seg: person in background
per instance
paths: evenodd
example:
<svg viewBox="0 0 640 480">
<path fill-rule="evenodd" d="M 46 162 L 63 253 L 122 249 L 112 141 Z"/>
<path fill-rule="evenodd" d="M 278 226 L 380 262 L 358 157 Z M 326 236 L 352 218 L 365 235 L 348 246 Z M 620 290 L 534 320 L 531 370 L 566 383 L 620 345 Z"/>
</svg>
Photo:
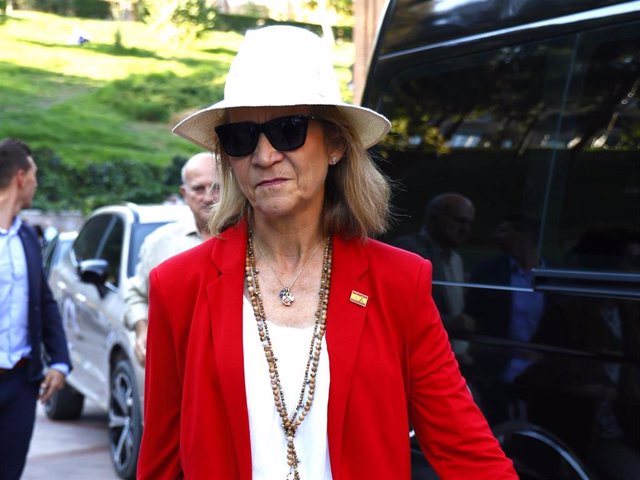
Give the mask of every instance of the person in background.
<svg viewBox="0 0 640 480">
<path fill-rule="evenodd" d="M 520 213 L 507 215 L 496 227 L 493 234 L 493 240 L 499 252 L 494 256 L 480 263 L 470 273 L 470 283 L 485 285 L 496 285 L 511 288 L 500 288 L 488 289 L 470 288 L 467 293 L 465 314 L 474 321 L 477 333 L 507 339 L 524 344 L 530 342 L 536 331 L 545 309 L 546 297 L 545 293 L 532 290 L 533 280 L 533 269 L 545 265 L 544 260 L 539 257 L 537 249 L 539 241 L 540 221 Z M 501 380 L 504 385 L 512 385 L 521 374 L 536 360 L 535 355 L 525 350 L 508 358 L 504 355 L 480 351 L 476 356 L 476 366 L 482 364 L 486 366 L 486 371 L 499 371 Z M 507 420 L 504 415 L 518 411 L 507 406 L 515 400 L 505 392 L 499 399 L 486 406 L 485 413 L 492 423 Z M 489 387 L 495 389 L 495 384 Z"/>
<path fill-rule="evenodd" d="M 125 300 L 127 307 L 125 319 L 128 328 L 136 332 L 135 354 L 139 362 L 144 366 L 146 355 L 146 344 L 148 320 L 148 307 L 149 273 L 153 267 L 172 256 L 198 245 L 211 236 L 207 222 L 211 208 L 219 200 L 220 188 L 216 156 L 210 153 L 202 152 L 193 156 L 186 162 L 181 171 L 182 184 L 179 189 L 183 199 L 192 211 L 193 216 L 186 216 L 184 220 L 162 226 L 148 236 L 141 247 L 135 276 L 131 279 L 125 291 Z"/>
<path fill-rule="evenodd" d="M 403 236 L 393 241 L 393 245 L 413 252 L 431 261 L 433 268 L 433 277 L 437 280 L 451 282 L 465 282 L 463 259 L 456 250 L 463 244 L 469 233 L 475 217 L 475 208 L 471 200 L 461 194 L 450 192 L 438 195 L 431 199 L 425 209 L 421 231 L 415 234 Z M 455 285 L 434 285 L 433 290 L 434 300 L 447 328 L 454 329 L 473 330 L 473 323 L 470 318 L 464 315 L 465 303 L 463 287 Z"/>
<path fill-rule="evenodd" d="M 325 42 L 307 29 L 278 25 L 248 32 L 227 76 L 223 100 L 183 120 L 173 131 L 202 147 L 219 153 L 223 194 L 209 222 L 214 238 L 161 264 L 150 273 L 149 330 L 145 384 L 145 425 L 137 470 L 137 479 L 212 478 L 236 479 L 345 480 L 409 480 L 411 471 L 408 429 L 411 423 L 427 458 L 441 479 L 516 479 L 516 474 L 475 403 L 459 370 L 431 295 L 431 263 L 415 255 L 369 238 L 386 230 L 390 186 L 367 153 L 391 128 L 388 120 L 372 110 L 344 103 Z"/>
<path fill-rule="evenodd" d="M 476 289 L 469 289 L 466 313 L 474 318 L 479 331 L 527 343 L 535 333 L 544 310 L 544 293 L 530 291 L 533 281 L 533 268 L 542 264 L 537 252 L 538 240 L 539 222 L 524 215 L 515 214 L 505 217 L 496 228 L 493 237 L 500 254 L 480 264 L 471 272 L 470 281 L 476 283 L 518 287 L 522 290 L 493 290 L 489 293 Z"/>
<path fill-rule="evenodd" d="M 26 144 L 16 139 L 0 140 L 0 479 L 5 480 L 18 480 L 23 470 L 34 426 L 36 405 L 38 398 L 44 403 L 58 390 L 63 387 L 71 366 L 67 344 L 58 308 L 44 276 L 40 242 L 34 229 L 23 222 L 19 216 L 21 210 L 30 207 L 37 187 L 37 167 Z M 48 360 L 49 368 L 44 371 L 43 358 Z"/>
</svg>

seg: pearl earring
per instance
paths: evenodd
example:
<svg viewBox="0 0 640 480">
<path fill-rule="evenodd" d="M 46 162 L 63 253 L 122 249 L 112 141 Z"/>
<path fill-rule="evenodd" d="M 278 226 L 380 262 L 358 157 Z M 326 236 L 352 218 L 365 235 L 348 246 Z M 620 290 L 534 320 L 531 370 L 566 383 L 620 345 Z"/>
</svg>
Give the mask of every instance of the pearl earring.
<svg viewBox="0 0 640 480">
<path fill-rule="evenodd" d="M 331 164 L 329 165 L 334 165 L 338 162 L 337 157 L 333 156 L 332 156 L 329 163 Z"/>
</svg>

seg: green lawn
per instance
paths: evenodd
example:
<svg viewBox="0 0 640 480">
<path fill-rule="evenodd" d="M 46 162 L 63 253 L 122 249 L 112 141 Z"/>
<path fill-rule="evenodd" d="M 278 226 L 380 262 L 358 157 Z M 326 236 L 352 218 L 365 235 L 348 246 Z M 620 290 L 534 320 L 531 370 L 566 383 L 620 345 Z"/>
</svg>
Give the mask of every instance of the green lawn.
<svg viewBox="0 0 640 480">
<path fill-rule="evenodd" d="M 187 156 L 196 151 L 196 147 L 170 133 L 171 126 L 187 113 L 221 99 L 225 74 L 242 38 L 239 33 L 214 31 L 189 46 L 168 43 L 156 32 L 142 23 L 86 20 L 25 11 L 14 11 L 10 17 L 0 17 L 0 138 L 11 136 L 22 138 L 35 148 L 47 148 L 55 152 L 69 165 L 82 166 L 125 159 L 167 166 L 174 156 Z M 336 64 L 345 99 L 351 99 L 346 86 L 350 78 L 350 67 L 353 57 L 353 44 L 342 44 L 335 48 Z M 92 41 L 80 46 L 69 43 L 75 30 L 85 32 Z"/>
</svg>

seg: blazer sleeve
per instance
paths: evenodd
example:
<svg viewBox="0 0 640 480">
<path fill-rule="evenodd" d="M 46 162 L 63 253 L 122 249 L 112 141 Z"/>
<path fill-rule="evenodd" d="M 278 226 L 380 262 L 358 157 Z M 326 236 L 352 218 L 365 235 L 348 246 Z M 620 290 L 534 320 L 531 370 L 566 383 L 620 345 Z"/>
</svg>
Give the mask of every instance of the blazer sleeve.
<svg viewBox="0 0 640 480">
<path fill-rule="evenodd" d="M 505 456 L 481 412 L 474 402 L 459 369 L 451 348 L 448 337 L 431 296 L 431 264 L 425 261 L 418 278 L 408 340 L 409 374 L 409 409 L 410 419 L 423 452 L 441 480 L 468 478 L 493 480 L 518 478 L 511 461 Z"/>
<path fill-rule="evenodd" d="M 29 283 L 29 322 L 30 338 L 33 358 L 30 367 L 34 379 L 42 376 L 42 365 L 41 361 L 43 357 L 48 365 L 66 363 L 71 371 L 71 364 L 67 342 L 59 309 L 45 276 L 39 241 L 33 228 L 23 223 L 19 231 L 25 254 L 27 263 Z M 42 355 L 42 345 L 44 349 L 44 355 Z"/>
<path fill-rule="evenodd" d="M 157 480 L 173 480 L 184 477 L 179 457 L 180 443 L 180 421 L 182 386 L 174 333 L 165 302 L 168 298 L 164 293 L 156 269 L 150 272 L 149 307 L 149 326 L 148 330 L 145 383 L 144 428 L 137 469 L 137 479 L 142 480 L 146 479 Z"/>
</svg>

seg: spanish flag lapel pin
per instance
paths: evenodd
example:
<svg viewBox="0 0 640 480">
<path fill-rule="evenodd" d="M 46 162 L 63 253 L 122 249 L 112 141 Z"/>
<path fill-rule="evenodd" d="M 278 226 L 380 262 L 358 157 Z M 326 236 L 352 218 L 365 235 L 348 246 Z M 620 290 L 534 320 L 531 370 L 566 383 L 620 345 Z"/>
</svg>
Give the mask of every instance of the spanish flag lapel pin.
<svg viewBox="0 0 640 480">
<path fill-rule="evenodd" d="M 350 297 L 350 301 L 362 307 L 366 307 L 368 300 L 368 296 L 362 293 L 352 290 Z"/>
</svg>

